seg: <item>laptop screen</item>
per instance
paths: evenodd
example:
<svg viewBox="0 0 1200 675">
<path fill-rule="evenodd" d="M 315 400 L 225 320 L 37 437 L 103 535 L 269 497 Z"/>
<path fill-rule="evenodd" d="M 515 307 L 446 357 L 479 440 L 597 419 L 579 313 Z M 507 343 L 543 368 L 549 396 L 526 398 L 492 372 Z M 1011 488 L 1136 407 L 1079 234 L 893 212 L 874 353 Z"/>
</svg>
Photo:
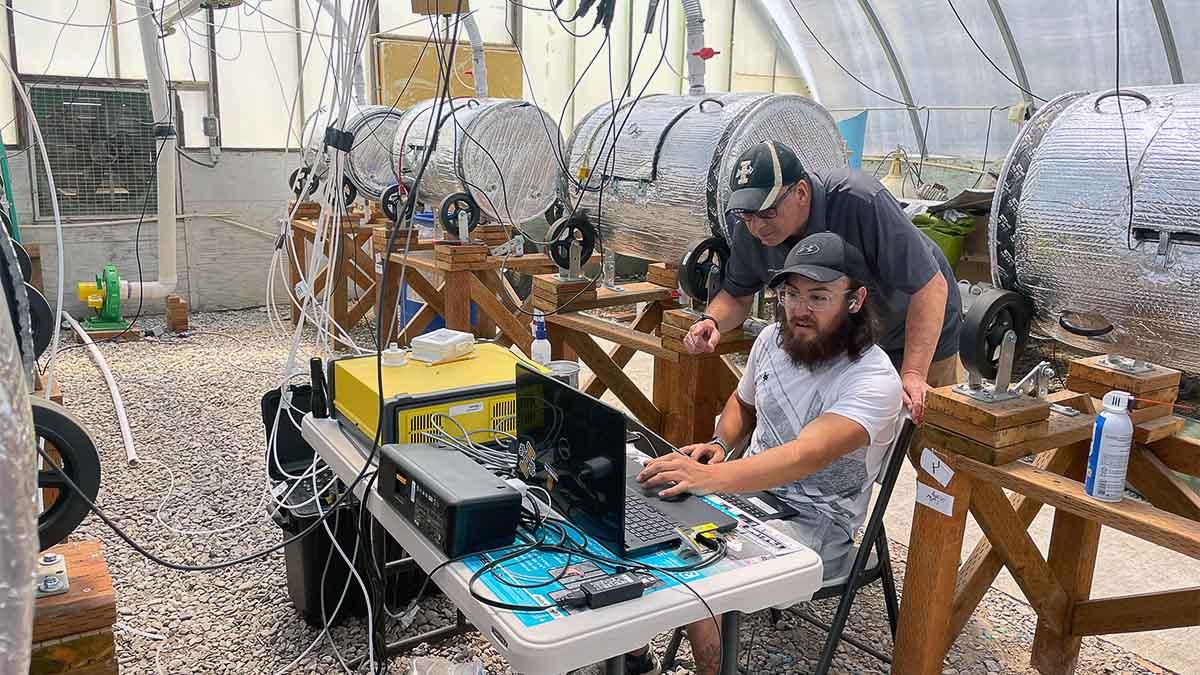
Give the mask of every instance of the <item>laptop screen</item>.
<svg viewBox="0 0 1200 675">
<path fill-rule="evenodd" d="M 624 535 L 625 459 L 625 418 L 621 412 L 555 379 L 536 372 L 518 363 L 516 379 L 516 402 L 519 476 L 528 484 L 546 488 L 556 511 L 605 546 L 620 553 Z"/>
</svg>

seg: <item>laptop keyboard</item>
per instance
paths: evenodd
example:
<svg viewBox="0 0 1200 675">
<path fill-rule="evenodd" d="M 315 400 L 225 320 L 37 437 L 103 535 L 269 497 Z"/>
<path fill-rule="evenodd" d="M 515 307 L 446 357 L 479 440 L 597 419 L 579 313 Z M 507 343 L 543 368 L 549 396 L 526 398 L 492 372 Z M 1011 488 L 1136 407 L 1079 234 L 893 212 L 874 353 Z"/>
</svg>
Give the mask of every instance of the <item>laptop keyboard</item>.
<svg viewBox="0 0 1200 675">
<path fill-rule="evenodd" d="M 635 538 L 645 541 L 651 541 L 665 537 L 675 537 L 674 528 L 680 526 L 678 522 L 654 508 L 647 499 L 638 494 L 631 488 L 627 487 L 625 499 L 625 530 L 627 538 Z"/>
</svg>

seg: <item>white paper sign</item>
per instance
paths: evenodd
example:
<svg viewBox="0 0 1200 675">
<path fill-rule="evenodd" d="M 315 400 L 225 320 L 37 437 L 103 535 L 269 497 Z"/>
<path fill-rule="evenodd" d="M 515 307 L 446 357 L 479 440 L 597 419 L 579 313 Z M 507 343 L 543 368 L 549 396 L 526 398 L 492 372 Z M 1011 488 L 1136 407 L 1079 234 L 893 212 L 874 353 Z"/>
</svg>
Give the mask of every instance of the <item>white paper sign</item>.
<svg viewBox="0 0 1200 675">
<path fill-rule="evenodd" d="M 929 486 L 923 483 L 917 483 L 916 499 L 917 503 L 924 505 L 937 511 L 947 516 L 953 516 L 954 501 L 954 497 Z"/>
<path fill-rule="evenodd" d="M 953 477 L 955 472 L 948 466 L 935 454 L 928 448 L 924 448 L 920 460 L 920 464 L 923 470 L 931 476 L 945 488 Z"/>
</svg>

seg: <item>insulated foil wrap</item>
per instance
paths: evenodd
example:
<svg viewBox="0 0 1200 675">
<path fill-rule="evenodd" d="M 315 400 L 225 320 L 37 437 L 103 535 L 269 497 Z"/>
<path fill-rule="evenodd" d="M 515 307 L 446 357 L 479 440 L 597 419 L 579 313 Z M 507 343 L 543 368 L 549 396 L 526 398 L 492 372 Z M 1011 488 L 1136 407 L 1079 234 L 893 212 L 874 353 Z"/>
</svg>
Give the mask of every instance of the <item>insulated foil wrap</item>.
<svg viewBox="0 0 1200 675">
<path fill-rule="evenodd" d="M 994 284 L 1025 294 L 1034 304 L 1036 330 L 1065 343 L 1087 350 L 1132 356 L 1195 373 L 1200 369 L 1200 180 L 1200 85 L 1141 87 L 1121 96 L 1125 134 L 1115 94 L 1069 93 L 1049 102 L 1023 127 L 1002 168 L 993 203 L 989 234 Z M 1101 316 L 1116 327 L 1108 336 L 1082 338 L 1059 325 L 1063 312 L 1081 312 Z M 1133 187 L 1131 227 L 1125 139 Z M 1170 234 L 1171 244 L 1160 250 L 1160 239 Z"/>
<path fill-rule="evenodd" d="M 302 129 L 300 140 L 302 165 L 311 169 L 313 175 L 324 178 L 328 171 L 329 162 L 324 143 L 327 128 L 332 125 L 336 126 L 337 117 L 335 109 L 328 106 L 319 109 L 308 116 Z M 349 128 L 357 116 L 361 115 L 363 109 L 352 102 L 346 114 L 345 128 Z"/>
<path fill-rule="evenodd" d="M 392 154 L 394 140 L 403 112 L 389 106 L 368 106 L 347 122 L 347 130 L 353 134 L 354 139 L 347 163 L 346 174 L 362 196 L 377 201 L 387 188 L 399 182 L 396 172 L 397 164 Z"/>
<path fill-rule="evenodd" d="M 706 96 L 648 96 L 613 113 L 613 105 L 606 102 L 587 114 L 574 131 L 568 146 L 569 179 L 559 182 L 563 202 L 588 210 L 593 222 L 598 222 L 604 245 L 619 253 L 644 259 L 677 263 L 693 242 L 716 233 L 728 237 L 724 213 L 729 193 L 729 178 L 738 156 L 749 146 L 769 139 L 792 147 L 807 169 L 822 170 L 846 166 L 846 146 L 831 115 L 813 100 L 795 95 L 737 93 Z M 614 126 L 618 133 L 615 148 L 612 141 Z"/>
<path fill-rule="evenodd" d="M 436 98 L 416 103 L 404 114 L 394 139 L 393 154 L 399 159 L 401 175 L 408 181 L 414 179 L 429 145 L 436 145 L 419 187 L 419 200 L 435 208 L 446 196 L 467 191 L 479 206 L 483 217 L 491 221 L 520 224 L 542 217 L 556 200 L 555 180 L 559 172 L 562 138 L 556 122 L 544 111 L 532 103 L 512 99 L 472 98 L 443 103 L 439 120 L 435 124 Z"/>
<path fill-rule="evenodd" d="M 34 586 L 38 537 L 34 500 L 37 470 L 34 458 L 35 439 L 21 359 L 11 322 L 0 319 L 0 673 L 27 673 L 29 668 L 34 600 Z M 0 306 L 5 306 L 4 290 L 0 286 Z"/>
</svg>

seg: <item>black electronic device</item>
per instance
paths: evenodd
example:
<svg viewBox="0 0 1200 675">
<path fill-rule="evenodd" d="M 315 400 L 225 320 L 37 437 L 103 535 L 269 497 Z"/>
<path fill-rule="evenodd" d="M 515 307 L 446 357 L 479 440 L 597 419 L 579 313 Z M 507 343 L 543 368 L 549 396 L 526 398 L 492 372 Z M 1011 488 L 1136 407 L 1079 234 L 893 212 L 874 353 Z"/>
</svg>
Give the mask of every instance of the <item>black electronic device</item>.
<svg viewBox="0 0 1200 675">
<path fill-rule="evenodd" d="M 711 525 L 721 532 L 737 527 L 737 519 L 691 495 L 679 502 L 662 501 L 654 491 L 643 490 L 636 478 L 642 466 L 626 456 L 626 419 L 622 412 L 557 380 L 518 363 L 516 398 L 519 469 L 525 483 L 546 489 L 556 510 L 600 543 L 621 556 L 679 543 L 674 529 Z"/>
<path fill-rule="evenodd" d="M 510 544 L 514 541 L 521 509 L 521 495 L 516 489 L 458 450 L 424 444 L 390 444 L 382 447 L 378 483 L 379 493 L 389 504 L 440 550 L 452 558 Z"/>
<path fill-rule="evenodd" d="M 796 509 L 778 497 L 768 492 L 754 492 L 750 493 L 718 493 L 714 495 L 724 500 L 738 509 L 760 521 L 785 519 L 790 518 L 798 513 Z"/>
</svg>

